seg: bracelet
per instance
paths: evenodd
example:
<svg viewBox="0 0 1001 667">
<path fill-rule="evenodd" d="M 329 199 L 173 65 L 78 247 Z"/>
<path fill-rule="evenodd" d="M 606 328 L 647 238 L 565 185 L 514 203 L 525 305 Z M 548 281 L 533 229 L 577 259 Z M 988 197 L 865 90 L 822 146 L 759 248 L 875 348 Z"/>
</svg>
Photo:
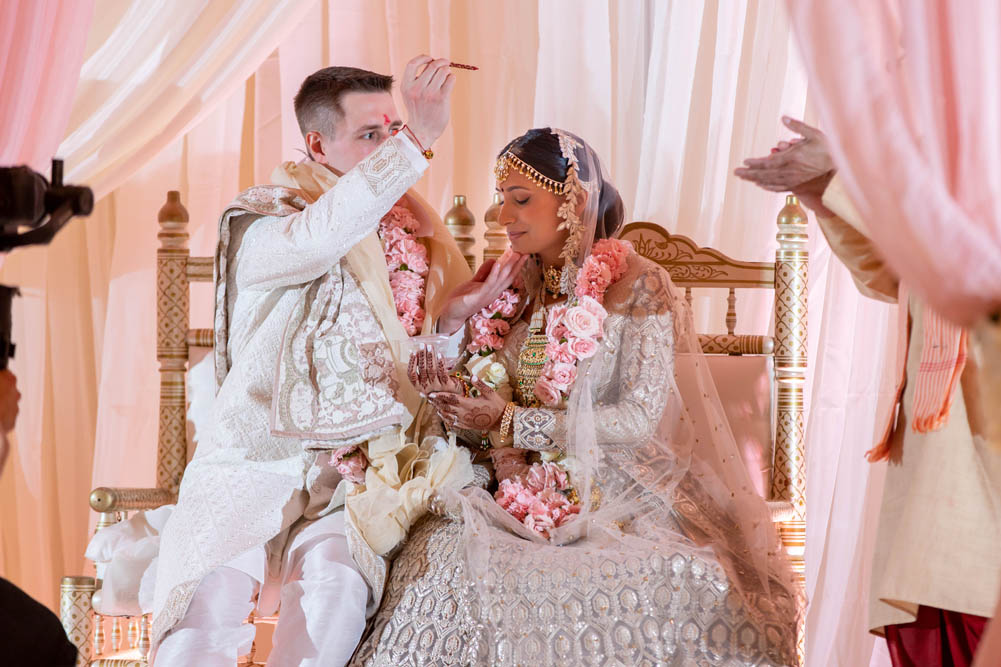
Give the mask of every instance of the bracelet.
<svg viewBox="0 0 1001 667">
<path fill-rule="evenodd" d="M 405 124 L 394 132 L 394 136 L 400 132 L 406 130 L 408 135 L 414 142 L 417 146 L 425 159 L 430 161 L 435 156 L 431 149 L 425 149 L 416 136 L 413 131 L 408 125 Z"/>
<path fill-rule="evenodd" d="M 513 433 L 513 421 L 516 405 L 514 402 L 509 402 L 505 408 L 501 421 L 500 428 L 500 436 L 504 439 L 510 429 Z"/>
</svg>

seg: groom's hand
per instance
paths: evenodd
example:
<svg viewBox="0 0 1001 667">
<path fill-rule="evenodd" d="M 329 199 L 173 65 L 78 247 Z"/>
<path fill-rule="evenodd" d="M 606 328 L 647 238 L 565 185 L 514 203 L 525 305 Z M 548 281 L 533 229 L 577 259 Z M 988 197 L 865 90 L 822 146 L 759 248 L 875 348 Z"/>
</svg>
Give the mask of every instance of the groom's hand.
<svg viewBox="0 0 1001 667">
<path fill-rule="evenodd" d="M 490 305 L 504 290 L 508 289 L 521 272 L 529 256 L 520 254 L 509 250 L 497 261 L 487 259 L 471 280 L 457 287 L 450 295 L 438 319 L 438 331 L 451 335 L 464 325 L 466 321 L 482 309 Z"/>
<path fill-rule="evenodd" d="M 407 64 L 401 85 L 401 91 L 408 114 L 407 125 L 421 146 L 426 149 L 432 145 L 444 131 L 448 123 L 450 114 L 450 95 L 456 79 L 449 69 L 450 60 L 444 59 L 432 59 L 424 54 L 413 59 Z"/>
</svg>

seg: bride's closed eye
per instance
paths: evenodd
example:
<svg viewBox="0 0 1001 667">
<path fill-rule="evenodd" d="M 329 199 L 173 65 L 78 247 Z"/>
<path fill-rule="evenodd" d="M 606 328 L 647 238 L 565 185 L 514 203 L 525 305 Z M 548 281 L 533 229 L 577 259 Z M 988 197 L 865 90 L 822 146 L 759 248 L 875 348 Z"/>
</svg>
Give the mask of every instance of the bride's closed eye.
<svg viewBox="0 0 1001 667">
<path fill-rule="evenodd" d="M 529 201 L 530 197 L 525 197 L 524 199 L 520 199 L 514 198 L 513 200 L 516 204 L 520 205 L 524 205 L 525 204 Z"/>
</svg>

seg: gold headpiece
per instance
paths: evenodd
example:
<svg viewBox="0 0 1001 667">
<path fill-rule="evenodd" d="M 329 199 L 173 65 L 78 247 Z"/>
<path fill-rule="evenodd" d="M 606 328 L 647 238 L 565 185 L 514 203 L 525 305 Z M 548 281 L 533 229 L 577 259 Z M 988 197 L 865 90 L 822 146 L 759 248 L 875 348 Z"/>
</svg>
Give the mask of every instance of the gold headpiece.
<svg viewBox="0 0 1001 667">
<path fill-rule="evenodd" d="M 531 180 L 539 187 L 560 196 L 564 193 L 565 184 L 561 182 L 546 176 L 514 154 L 510 151 L 506 151 L 498 159 L 495 169 L 496 180 L 500 183 L 508 177 L 509 170 L 513 168 L 517 171 Z"/>
</svg>

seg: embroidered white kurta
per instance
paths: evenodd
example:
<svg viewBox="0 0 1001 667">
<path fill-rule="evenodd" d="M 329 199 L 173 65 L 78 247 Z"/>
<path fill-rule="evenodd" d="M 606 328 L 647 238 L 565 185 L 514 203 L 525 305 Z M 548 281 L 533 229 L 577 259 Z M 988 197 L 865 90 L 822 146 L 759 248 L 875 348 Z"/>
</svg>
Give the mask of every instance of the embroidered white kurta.
<svg viewBox="0 0 1001 667">
<path fill-rule="evenodd" d="M 214 418 L 182 480 L 177 506 L 162 534 L 154 607 L 153 640 L 156 644 L 184 614 L 198 584 L 208 571 L 284 533 L 302 515 L 308 499 L 307 474 L 316 456 L 299 437 L 275 435 L 272 421 L 279 359 L 291 320 L 318 279 L 340 278 L 341 303 L 349 308 L 352 321 L 337 324 L 367 330 L 379 327 L 364 294 L 344 260 L 350 249 L 377 230 L 380 219 L 417 181 L 429 164 L 406 139 L 391 138 L 313 203 L 284 216 L 263 216 L 244 211 L 230 209 L 223 217 L 217 271 L 224 271 L 224 304 L 217 303 L 217 344 L 226 345 L 223 365 L 217 360 L 217 376 L 223 379 L 214 404 Z M 357 564 L 377 580 L 384 575 L 384 564 L 369 550 L 373 562 Z M 343 353 L 358 360 L 350 335 L 341 335 Z M 393 397 L 379 396 L 386 403 L 378 414 L 398 414 Z M 354 442 L 363 442 L 379 429 L 353 432 Z M 288 192 L 279 188 L 254 190 L 262 194 Z M 277 202 L 260 201 L 260 209 L 276 208 Z M 219 309 L 225 314 L 225 326 L 219 327 Z M 351 444 L 351 437 L 337 441 L 337 445 Z M 359 541 L 348 526 L 348 540 Z M 371 406 L 358 406 L 371 417 Z"/>
</svg>

